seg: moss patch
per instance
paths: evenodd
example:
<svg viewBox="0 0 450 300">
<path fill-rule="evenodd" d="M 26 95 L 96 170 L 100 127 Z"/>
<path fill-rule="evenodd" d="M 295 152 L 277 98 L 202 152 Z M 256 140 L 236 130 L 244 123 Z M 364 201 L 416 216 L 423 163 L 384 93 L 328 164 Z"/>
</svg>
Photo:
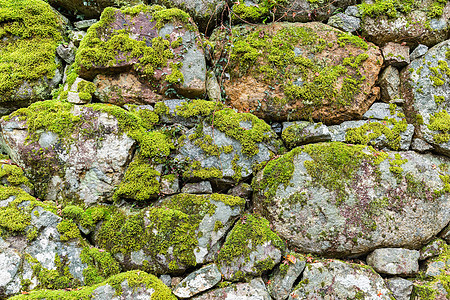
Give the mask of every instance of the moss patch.
<svg viewBox="0 0 450 300">
<path fill-rule="evenodd" d="M 25 81 L 30 83 L 44 77 L 51 78 L 54 76 L 57 66 L 55 62 L 56 49 L 57 45 L 62 39 L 61 32 L 61 25 L 60 21 L 49 5 L 43 1 L 35 0 L 0 0 L 0 96 L 0 102 L 9 101 L 14 96 L 15 90 Z"/>
<path fill-rule="evenodd" d="M 152 300 L 176 300 L 177 298 L 172 294 L 170 289 L 166 286 L 155 276 L 142 271 L 136 270 L 122 273 L 112 276 L 103 282 L 89 287 L 84 287 L 77 290 L 67 291 L 69 290 L 59 290 L 55 291 L 47 290 L 43 290 L 33 291 L 26 295 L 20 295 L 9 298 L 14 300 L 29 299 L 44 299 L 51 300 L 49 299 L 76 300 L 87 300 L 92 298 L 92 294 L 96 288 L 107 284 L 113 287 L 118 295 L 122 294 L 123 291 L 121 285 L 122 282 L 127 281 L 129 287 L 133 290 L 140 288 L 154 289 L 154 292 L 151 297 Z"/>
<path fill-rule="evenodd" d="M 219 253 L 217 260 L 219 264 L 229 264 L 243 256 L 247 262 L 249 260 L 249 256 L 251 252 L 255 251 L 257 246 L 270 242 L 275 247 L 284 252 L 285 247 L 284 242 L 279 238 L 277 234 L 270 229 L 269 222 L 265 219 L 258 216 L 247 214 L 242 217 L 236 224 L 228 235 L 226 240 Z M 273 268 L 275 264 L 269 257 L 268 260 L 257 262 L 256 268 L 259 274 Z M 233 281 L 242 279 L 246 275 L 241 272 L 237 272 L 233 277 Z"/>
<path fill-rule="evenodd" d="M 80 257 L 83 263 L 89 264 L 87 268 L 83 270 L 84 281 L 86 285 L 91 285 L 99 283 L 110 277 L 119 273 L 121 269 L 119 265 L 111 255 L 110 253 L 96 248 L 92 248 L 87 247 L 82 250 Z"/>
</svg>

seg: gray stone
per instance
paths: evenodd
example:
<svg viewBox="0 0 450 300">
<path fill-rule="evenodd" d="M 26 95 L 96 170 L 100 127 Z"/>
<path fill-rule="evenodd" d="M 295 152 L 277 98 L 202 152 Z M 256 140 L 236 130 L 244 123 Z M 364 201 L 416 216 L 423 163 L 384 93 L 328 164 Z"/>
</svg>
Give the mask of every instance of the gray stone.
<svg viewBox="0 0 450 300">
<path fill-rule="evenodd" d="M 342 30 L 348 32 L 352 33 L 360 29 L 360 25 L 361 21 L 359 18 L 349 15 L 342 13 L 338 13 L 338 14 L 331 16 L 328 20 L 327 24 L 334 27 Z"/>
<path fill-rule="evenodd" d="M 283 122 L 282 138 L 288 148 L 292 148 L 298 146 L 306 144 L 329 141 L 333 138 L 327 126 L 321 123 L 315 123 L 304 121 L 298 121 L 296 122 Z"/>
<path fill-rule="evenodd" d="M 166 274 L 167 275 L 161 275 L 159 278 L 166 286 L 171 287 L 172 279 L 172 277 L 171 276 Z"/>
<path fill-rule="evenodd" d="M 391 104 L 375 102 L 370 108 L 363 116 L 363 119 L 368 120 L 366 119 L 382 120 L 393 119 L 397 121 L 398 122 L 402 121 L 404 118 L 404 114 L 402 108 L 396 106 Z"/>
<path fill-rule="evenodd" d="M 2 121 L 2 146 L 9 154 L 12 160 L 24 169 L 25 173 L 35 185 L 39 187 L 45 182 L 44 188 L 38 188 L 36 192 L 39 198 L 50 200 L 71 199 L 84 202 L 87 206 L 103 201 L 111 201 L 115 188 L 120 182 L 136 146 L 136 142 L 120 130 L 117 119 L 107 113 L 93 110 L 87 107 L 74 105 L 66 111 L 67 115 L 80 120 L 76 127 L 67 127 L 73 132 L 65 132 L 70 143 L 59 134 L 57 139 L 48 131 L 36 132 L 38 141 L 26 142 L 29 135 L 34 133 L 28 131 L 27 119 L 17 116 L 8 121 Z M 23 129 L 13 129 L 10 125 L 17 123 L 23 124 Z M 41 153 L 45 159 L 36 159 L 33 153 Z M 49 105 L 55 105 L 55 109 L 61 109 L 57 102 L 49 102 Z M 45 176 L 38 170 L 46 170 Z M 86 134 L 80 128 L 87 130 L 90 134 Z M 27 109 L 34 110 L 33 105 Z M 67 126 L 66 122 L 60 126 Z"/>
<path fill-rule="evenodd" d="M 213 192 L 211 184 L 209 181 L 200 181 L 202 182 L 192 183 L 186 183 L 183 187 L 181 191 L 182 193 L 199 194 L 210 194 Z"/>
<path fill-rule="evenodd" d="M 408 65 L 410 63 L 409 48 L 409 47 L 405 45 L 405 46 L 397 43 L 389 42 L 382 48 L 382 52 L 384 57 L 384 63 L 386 66 L 401 67 Z"/>
<path fill-rule="evenodd" d="M 418 262 L 420 255 L 419 251 L 399 248 L 382 248 L 375 250 L 367 256 L 367 263 L 373 267 L 377 272 L 385 274 L 394 275 L 411 275 L 416 274 L 419 270 L 419 266 Z"/>
<path fill-rule="evenodd" d="M 160 188 L 160 193 L 164 195 L 172 195 L 180 192 L 179 184 L 179 180 L 177 176 L 172 176 L 168 175 L 170 176 L 163 176 L 161 177 Z"/>
<path fill-rule="evenodd" d="M 227 194 L 240 197 L 246 199 L 250 199 L 252 195 L 253 190 L 250 184 L 245 183 L 241 183 L 227 191 Z"/>
<path fill-rule="evenodd" d="M 81 99 L 79 94 L 78 85 L 83 82 L 88 83 L 90 82 L 79 77 L 78 76 L 70 87 L 69 87 L 67 83 L 64 88 L 64 91 L 67 91 L 67 101 L 74 104 L 86 104 L 90 102 L 90 100 L 86 99 Z M 61 99 L 61 95 L 57 98 Z"/>
<path fill-rule="evenodd" d="M 355 17 L 360 18 L 362 15 L 358 7 L 359 6 L 355 6 L 351 5 L 353 6 L 348 6 L 345 10 L 345 14 L 351 16 Z"/>
<path fill-rule="evenodd" d="M 449 158 L 427 154 L 419 154 L 413 151 L 399 152 L 383 152 L 355 145 L 332 142 L 299 147 L 270 162 L 266 166 L 255 178 L 253 203 L 256 211 L 267 217 L 277 233 L 300 252 L 339 257 L 345 257 L 367 253 L 381 247 L 418 249 L 440 232 L 450 222 L 450 199 L 444 187 L 443 175 L 449 174 L 445 167 L 450 162 Z M 329 171 L 333 169 L 332 178 L 328 177 Z M 351 163 L 351 172 L 346 166 Z M 439 165 L 445 166 L 441 171 Z"/>
<path fill-rule="evenodd" d="M 278 300 L 283 300 L 287 298 L 293 287 L 297 279 L 304 270 L 306 265 L 306 261 L 304 257 L 293 252 L 291 252 L 286 254 L 285 259 L 276 269 L 271 277 L 267 286 L 269 292 L 273 299 Z"/>
<path fill-rule="evenodd" d="M 396 300 L 410 300 L 411 295 L 413 288 L 413 283 L 410 281 L 399 277 L 396 277 L 392 278 L 386 279 L 386 283 L 388 287 L 392 292 Z"/>
<path fill-rule="evenodd" d="M 83 20 L 75 22 L 74 21 L 74 26 L 79 30 L 86 30 L 91 26 L 97 22 L 99 21 L 96 19 L 86 19 L 88 20 Z"/>
<path fill-rule="evenodd" d="M 271 298 L 261 278 L 255 278 L 246 283 L 239 283 L 228 286 L 228 287 L 216 289 L 205 293 L 199 296 L 193 297 L 192 300 L 212 300 L 221 299 L 260 300 L 270 300 Z"/>
<path fill-rule="evenodd" d="M 390 300 L 391 293 L 380 276 L 372 270 L 364 266 L 342 262 L 337 260 L 315 262 L 307 265 L 303 273 L 302 280 L 293 292 L 289 296 L 288 300 L 305 299 L 324 299 L 324 294 L 329 299 L 357 299 L 362 296 L 366 299 L 381 299 Z"/>
<path fill-rule="evenodd" d="M 221 274 L 216 264 L 210 264 L 190 274 L 184 279 L 173 289 L 173 293 L 180 298 L 189 298 L 199 293 L 207 290 L 215 286 L 222 278 Z"/>
<path fill-rule="evenodd" d="M 433 277 L 437 276 L 441 274 L 443 269 L 447 267 L 445 266 L 450 266 L 450 260 L 446 262 L 446 261 L 439 260 L 437 261 L 432 261 L 427 264 L 425 272 L 425 276 L 428 277 Z"/>
<path fill-rule="evenodd" d="M 75 60 L 76 47 L 75 46 L 71 41 L 68 45 L 62 44 L 59 45 L 56 49 L 57 54 L 68 64 L 72 64 Z"/>
<path fill-rule="evenodd" d="M 388 102 L 394 99 L 399 98 L 399 90 L 400 84 L 399 71 L 395 67 L 389 66 L 381 73 L 380 79 L 379 77 L 378 81 L 380 86 L 381 92 L 381 100 L 384 102 Z"/>
<path fill-rule="evenodd" d="M 394 42 L 401 43 L 405 41 L 410 45 L 424 44 L 428 46 L 432 46 L 445 40 L 448 38 L 450 13 L 450 3 L 447 3 L 443 9 L 442 15 L 439 18 L 429 19 L 428 14 L 435 0 L 421 0 L 416 2 L 419 4 L 407 14 L 398 13 L 394 18 L 383 15 L 373 17 L 366 15 L 362 17 L 361 29 L 363 34 L 368 40 L 373 42 L 378 45 L 383 45 L 389 42 Z M 364 0 L 363 3 L 371 2 L 368 0 Z"/>
<path fill-rule="evenodd" d="M 432 146 L 423 140 L 418 138 L 414 138 L 412 141 L 411 145 L 411 149 L 418 152 L 423 153 L 430 151 L 433 149 L 433 146 Z"/>
<path fill-rule="evenodd" d="M 419 260 L 425 260 L 439 255 L 444 252 L 447 245 L 446 244 L 444 240 L 440 239 L 435 239 L 435 240 L 429 243 L 421 249 L 420 250 L 420 255 Z"/>
<path fill-rule="evenodd" d="M 332 137 L 331 141 L 345 142 L 355 144 L 368 144 L 377 148 L 380 149 L 386 148 L 396 150 L 407 150 L 410 148 L 411 142 L 414 132 L 414 126 L 411 124 L 406 124 L 406 129 L 392 134 L 394 135 L 386 136 L 382 131 L 388 129 L 392 132 L 396 124 L 396 121 L 377 121 L 373 119 L 367 119 L 369 120 L 353 121 L 348 121 L 344 122 L 339 125 L 329 126 L 328 128 Z M 381 131 L 374 132 L 374 128 Z M 367 116 L 371 116 L 370 114 L 366 114 Z M 395 118 L 395 114 L 391 116 Z M 401 121 L 405 123 L 407 121 Z M 357 133 L 354 136 L 353 133 Z"/>
<path fill-rule="evenodd" d="M 221 89 L 216 77 L 212 71 L 207 72 L 206 85 L 206 89 L 208 97 L 209 100 L 216 101 L 220 101 L 221 99 Z"/>
<path fill-rule="evenodd" d="M 265 272 L 270 271 L 277 264 L 281 261 L 281 256 L 284 249 L 284 243 L 271 229 L 269 223 L 264 218 L 247 214 L 241 217 L 227 236 L 226 240 L 217 258 L 218 265 L 224 279 L 231 281 L 239 281 L 245 278 L 260 276 Z M 246 239 L 242 239 L 242 232 L 246 232 Z"/>
<path fill-rule="evenodd" d="M 414 111 L 411 111 L 408 117 L 413 120 L 420 120 L 418 131 L 420 133 L 417 137 L 432 145 L 436 151 L 444 155 L 450 156 L 450 142 L 448 138 L 449 131 L 445 125 L 450 109 L 450 92 L 449 94 L 450 82 L 449 77 L 445 73 L 445 65 L 450 65 L 450 57 L 445 55 L 450 47 L 450 39 L 433 47 L 421 58 L 414 60 L 406 67 L 401 72 L 402 96 Z M 447 4 L 450 10 L 450 3 Z"/>
<path fill-rule="evenodd" d="M 412 61 L 425 55 L 429 48 L 426 45 L 420 44 L 411 52 L 410 57 L 411 61 Z"/>
<path fill-rule="evenodd" d="M 84 31 L 69 31 L 68 37 L 73 43 L 78 48 L 81 41 L 87 33 Z"/>
</svg>

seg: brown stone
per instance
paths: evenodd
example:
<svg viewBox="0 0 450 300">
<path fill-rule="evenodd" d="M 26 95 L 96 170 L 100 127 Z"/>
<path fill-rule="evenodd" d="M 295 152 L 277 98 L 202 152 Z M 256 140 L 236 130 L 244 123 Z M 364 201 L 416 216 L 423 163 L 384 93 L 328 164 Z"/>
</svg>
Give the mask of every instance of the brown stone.
<svg viewBox="0 0 450 300">
<path fill-rule="evenodd" d="M 370 42 L 366 50 L 349 42 L 342 44 L 338 37 L 349 37 L 346 34 L 325 24 L 312 22 L 304 24 L 300 23 L 273 23 L 269 25 L 250 26 L 246 25 L 235 27 L 236 32 L 243 33 L 240 37 L 257 32 L 260 38 L 272 37 L 283 30 L 294 30 L 301 27 L 310 35 L 316 35 L 316 39 L 326 44 L 321 51 L 307 43 L 300 41 L 288 55 L 309 59 L 317 66 L 315 72 L 310 68 L 306 68 L 306 79 L 303 83 L 304 75 L 294 68 L 303 66 L 288 61 L 282 67 L 278 67 L 267 60 L 268 55 L 264 49 L 259 49 L 260 55 L 252 66 L 243 72 L 238 59 L 231 59 L 227 69 L 231 77 L 223 82 L 229 105 L 241 112 L 250 112 L 265 120 L 274 121 L 289 121 L 313 119 L 328 124 L 337 124 L 347 120 L 360 119 L 379 95 L 379 89 L 373 89 L 382 65 L 383 60 L 380 50 Z M 367 55 L 367 59 L 363 60 L 356 68 L 345 66 L 346 71 L 329 83 L 333 88 L 332 93 L 322 94 L 320 88 L 310 92 L 320 94 L 315 98 L 320 100 L 311 104 L 308 99 L 298 97 L 287 97 L 285 93 L 286 86 L 307 84 L 311 86 L 327 85 L 320 81 L 322 70 L 330 70 L 334 67 L 343 66 L 344 59 L 348 58 L 353 59 L 359 55 Z M 264 73 L 257 71 L 263 66 L 268 66 L 277 72 L 275 78 L 267 79 Z M 345 82 L 353 79 L 362 81 L 359 85 L 351 86 L 353 93 L 345 89 Z M 338 97 L 346 97 L 342 105 L 343 99 Z"/>
</svg>

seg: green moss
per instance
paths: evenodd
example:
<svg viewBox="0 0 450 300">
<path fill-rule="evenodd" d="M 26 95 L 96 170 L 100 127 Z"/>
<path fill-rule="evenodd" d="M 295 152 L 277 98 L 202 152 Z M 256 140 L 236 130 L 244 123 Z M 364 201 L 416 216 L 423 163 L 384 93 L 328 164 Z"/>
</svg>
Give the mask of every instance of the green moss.
<svg viewBox="0 0 450 300">
<path fill-rule="evenodd" d="M 99 283 L 103 281 L 111 276 L 118 274 L 120 271 L 120 266 L 111 255 L 110 253 L 105 251 L 94 248 L 90 248 L 86 247 L 82 251 L 80 256 L 83 263 L 85 263 L 89 266 L 83 270 L 84 281 L 86 285 L 91 285 Z"/>
<path fill-rule="evenodd" d="M 380 136 L 384 135 L 384 136 L 388 142 L 389 147 L 394 150 L 398 150 L 400 147 L 401 138 L 401 134 L 407 130 L 407 124 L 406 120 L 398 121 L 394 119 L 389 119 L 389 120 L 378 122 L 372 122 L 366 123 L 360 127 L 352 128 L 347 129 L 345 137 L 345 141 L 349 143 L 358 144 L 368 144 L 377 143 L 375 142 Z M 392 125 L 392 129 L 387 126 Z"/>
<path fill-rule="evenodd" d="M 337 43 L 343 47 L 347 44 L 351 44 L 359 48 L 355 54 L 349 54 L 344 66 L 343 61 L 323 62 L 317 61 L 306 54 L 302 55 L 293 50 L 298 48 L 309 53 L 320 53 L 328 47 L 329 42 L 322 38 L 311 28 L 283 24 L 281 29 L 275 34 L 270 33 L 263 25 L 252 30 L 242 26 L 233 28 L 233 46 L 230 50 L 230 74 L 233 78 L 251 75 L 266 83 L 270 87 L 279 86 L 284 95 L 283 99 L 271 96 L 271 90 L 265 92 L 267 97 L 263 100 L 276 111 L 278 107 L 282 110 L 287 103 L 301 101 L 305 107 L 300 111 L 291 113 L 291 118 L 309 118 L 312 112 L 327 103 L 340 107 L 348 105 L 353 101 L 355 95 L 360 92 L 360 86 L 365 78 L 361 73 L 361 64 L 367 57 L 368 45 L 361 39 L 355 36 L 347 34 L 340 34 Z M 301 79 L 303 85 L 298 85 L 294 83 L 297 79 Z M 262 104 L 258 102 L 258 107 L 250 111 L 260 110 Z M 342 82 L 341 86 L 336 84 L 337 81 Z"/>
<path fill-rule="evenodd" d="M 440 96 L 434 95 L 434 100 L 436 104 L 436 105 L 440 105 L 440 104 L 445 102 L 445 98 L 444 96 Z"/>
<path fill-rule="evenodd" d="M 62 213 L 63 217 L 71 219 L 84 228 L 91 230 L 93 230 L 98 222 L 104 219 L 108 214 L 108 208 L 103 206 L 97 206 L 88 208 L 85 210 L 78 206 L 72 205 L 68 205 L 63 208 Z"/>
<path fill-rule="evenodd" d="M 126 61 L 134 60 L 133 68 L 144 77 L 155 80 L 155 71 L 160 68 L 167 67 L 171 70 L 170 74 L 163 75 L 166 81 L 173 84 L 180 83 L 184 81 L 183 75 L 180 70 L 181 66 L 179 63 L 173 63 L 169 61 L 175 57 L 172 51 L 173 46 L 180 47 L 175 43 L 171 45 L 171 42 L 161 37 L 156 37 L 151 39 L 151 46 L 148 47 L 145 40 L 139 41 L 130 38 L 130 32 L 126 29 L 110 31 L 107 40 L 102 35 L 106 27 L 113 21 L 116 14 L 121 13 L 133 17 L 139 13 L 143 13 L 151 17 L 152 21 L 155 21 L 155 29 L 159 29 L 169 22 L 181 22 L 186 29 L 193 30 L 193 26 L 189 24 L 189 15 L 181 10 L 175 8 L 167 9 L 157 5 L 151 6 L 139 5 L 134 7 L 120 10 L 112 8 L 106 8 L 103 12 L 99 22 L 90 27 L 86 35 L 80 44 L 80 48 L 76 56 L 76 62 L 79 66 L 88 70 L 95 66 L 106 66 L 113 65 L 120 62 L 119 57 L 125 56 Z M 129 18 L 125 17 L 125 25 L 130 23 Z"/>
<path fill-rule="evenodd" d="M 60 236 L 61 241 L 67 241 L 71 239 L 80 238 L 81 238 L 81 235 L 79 230 L 76 224 L 71 220 L 63 220 L 57 225 L 57 229 L 60 234 L 61 232 L 61 238 Z"/>
<path fill-rule="evenodd" d="M 229 264 L 242 257 L 247 261 L 251 252 L 256 251 L 257 246 L 270 242 L 275 247 L 283 251 L 285 248 L 284 242 L 270 228 L 269 222 L 262 217 L 246 214 L 236 224 L 228 235 L 226 240 L 219 253 L 217 260 L 219 264 Z M 258 274 L 271 269 L 274 267 L 274 263 L 272 259 L 268 258 L 267 260 L 257 262 L 255 267 Z M 241 272 L 235 274 L 232 280 L 236 281 L 241 279 L 246 275 Z"/>
<path fill-rule="evenodd" d="M 187 170 L 183 172 L 183 177 L 186 178 L 192 178 L 204 180 L 216 178 L 223 178 L 223 173 L 222 171 L 218 169 L 213 167 L 208 168 L 210 167 L 205 168 L 201 167 L 201 163 L 197 161 L 194 162 L 190 164 L 189 163 Z"/>
<path fill-rule="evenodd" d="M 364 16 L 376 17 L 379 16 L 386 16 L 390 18 L 397 18 L 400 13 L 409 13 L 412 9 L 417 7 L 414 0 L 376 0 L 372 3 L 365 3 L 358 5 Z"/>
<path fill-rule="evenodd" d="M 24 185 L 28 187 L 33 188 L 33 186 L 26 176 L 25 178 L 25 176 L 23 171 L 24 170 L 19 167 L 15 165 L 5 164 L 1 164 L 0 171 L 0 178 L 5 179 L 6 179 L 7 183 L 13 186 L 19 186 Z"/>
<path fill-rule="evenodd" d="M 247 4 L 244 0 L 239 0 L 235 2 L 232 8 L 232 15 L 231 13 L 232 20 L 244 20 L 252 22 L 266 21 L 268 19 L 270 11 L 276 10 L 276 8 L 283 4 L 287 4 L 285 0 L 263 0 L 258 2 L 258 5 Z"/>
<path fill-rule="evenodd" d="M 450 139 L 450 116 L 445 109 L 436 113 L 430 117 L 429 125 L 428 123 L 427 125 L 428 129 L 435 131 L 436 131 L 440 132 L 435 134 L 433 136 L 434 143 L 435 142 L 439 144 L 448 142 Z"/>
<path fill-rule="evenodd" d="M 96 86 L 91 82 L 86 81 L 83 81 L 79 82 L 77 87 L 77 91 L 79 94 L 80 99 L 88 102 L 92 100 L 92 96 L 93 94 L 96 90 Z"/>
<path fill-rule="evenodd" d="M 158 195 L 160 190 L 159 179 L 160 174 L 148 160 L 137 154 L 132 162 L 131 162 L 126 171 L 123 179 L 115 191 L 113 196 L 113 200 L 116 201 L 121 198 L 134 199 L 138 201 L 145 201 L 154 198 Z"/>
<path fill-rule="evenodd" d="M 208 117 L 213 115 L 217 111 L 223 108 L 222 104 L 217 102 L 201 100 L 192 100 L 188 102 L 184 102 L 179 106 L 175 108 L 176 114 L 184 118 L 199 117 Z"/>
<path fill-rule="evenodd" d="M 293 161 L 295 157 L 303 152 L 308 154 L 312 159 L 304 161 L 304 165 L 311 178 L 311 183 L 315 185 L 320 185 L 335 193 L 336 203 L 338 204 L 347 198 L 346 186 L 352 183 L 355 174 L 363 160 L 373 165 L 377 165 L 387 158 L 387 153 L 375 151 L 373 148 L 362 145 L 350 145 L 338 142 L 310 144 L 296 148 L 284 155 L 268 163 L 263 172 L 263 178 L 259 181 L 254 181 L 253 184 L 254 189 L 264 191 L 265 198 L 269 200 L 275 195 L 278 188 L 287 187 L 292 177 L 294 170 L 294 165 Z"/>
<path fill-rule="evenodd" d="M 119 296 L 122 292 L 121 283 L 126 280 L 129 286 L 132 290 L 136 290 L 140 288 L 145 288 L 149 290 L 153 289 L 154 291 L 151 297 L 152 300 L 176 300 L 177 298 L 172 294 L 170 289 L 166 286 L 155 276 L 139 270 L 136 270 L 118 274 L 112 276 L 103 282 L 89 287 L 83 287 L 76 290 L 69 291 L 67 290 L 59 290 L 55 291 L 49 290 L 43 290 L 33 291 L 25 295 L 18 295 L 10 298 L 14 300 L 31 299 L 62 300 L 91 300 L 94 290 L 101 286 L 107 285 L 107 284 L 113 287 Z"/>
<path fill-rule="evenodd" d="M 290 148 L 301 145 L 305 143 L 307 139 L 307 136 L 305 136 L 306 132 L 302 131 L 311 123 L 307 122 L 297 122 L 293 124 L 284 129 L 282 133 L 282 138 L 288 148 Z"/>
<path fill-rule="evenodd" d="M 40 130 L 50 131 L 57 134 L 63 139 L 68 140 L 71 135 L 80 123 L 81 122 L 81 118 L 72 114 L 71 112 L 73 105 L 69 103 L 52 100 L 48 101 L 44 101 L 35 103 L 26 108 L 22 108 L 3 118 L 8 121 L 17 116 L 21 120 L 26 121 L 28 132 L 28 138 L 32 141 L 38 141 L 40 134 L 36 133 Z"/>
<path fill-rule="evenodd" d="M 57 66 L 55 62 L 55 52 L 57 45 L 62 39 L 61 32 L 61 22 L 48 4 L 43 1 L 35 0 L 0 0 L 0 89 L 1 101 L 9 101 L 16 89 L 25 81 L 30 83 L 44 77 L 53 78 Z"/>
<path fill-rule="evenodd" d="M 390 167 L 389 168 L 390 172 L 394 174 L 395 176 L 399 176 L 402 174 L 403 170 L 404 169 L 400 166 L 403 164 L 407 162 L 408 161 L 407 159 L 403 159 L 401 155 L 398 153 L 395 154 L 395 159 L 393 159 L 389 160 Z"/>
</svg>

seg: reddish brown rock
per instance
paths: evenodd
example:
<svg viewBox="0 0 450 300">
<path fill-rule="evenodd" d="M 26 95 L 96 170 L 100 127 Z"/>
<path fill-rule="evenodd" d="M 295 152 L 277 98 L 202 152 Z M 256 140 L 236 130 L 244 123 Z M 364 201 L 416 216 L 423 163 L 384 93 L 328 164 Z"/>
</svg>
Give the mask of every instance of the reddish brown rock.
<svg viewBox="0 0 450 300">
<path fill-rule="evenodd" d="M 223 82 L 228 104 L 242 112 L 250 112 L 266 120 L 277 121 L 311 119 L 329 124 L 336 124 L 348 120 L 361 118 L 379 95 L 379 88 L 374 86 L 383 63 L 383 59 L 380 50 L 372 44 L 368 44 L 361 39 L 321 23 L 273 23 L 269 25 L 260 25 L 256 26 L 244 25 L 234 27 L 231 52 L 225 69 L 231 77 Z M 216 59 L 221 62 L 221 52 L 229 41 L 223 32 L 216 31 L 211 39 L 216 40 Z"/>
</svg>

